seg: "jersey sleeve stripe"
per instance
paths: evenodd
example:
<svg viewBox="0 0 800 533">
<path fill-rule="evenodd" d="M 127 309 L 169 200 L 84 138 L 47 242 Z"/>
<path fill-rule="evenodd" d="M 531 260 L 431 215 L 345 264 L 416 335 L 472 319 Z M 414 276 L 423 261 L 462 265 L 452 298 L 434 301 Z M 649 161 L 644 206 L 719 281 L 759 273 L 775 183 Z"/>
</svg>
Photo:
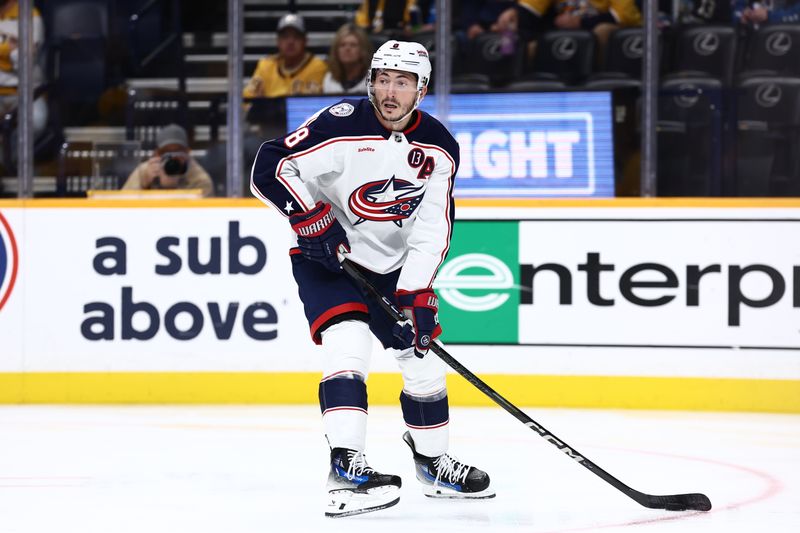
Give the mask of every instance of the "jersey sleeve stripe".
<svg viewBox="0 0 800 533">
<path fill-rule="evenodd" d="M 436 267 L 428 283 L 428 287 L 432 287 L 433 282 L 449 251 L 453 225 L 453 211 L 452 200 L 455 176 L 457 170 L 455 162 L 451 155 L 445 150 L 439 146 L 426 144 L 414 141 L 409 144 L 415 145 L 420 147 L 439 151 L 447 158 L 451 165 L 451 170 L 449 180 L 448 191 L 444 216 L 447 223 L 448 230 L 445 245 L 441 253 L 439 262 Z"/>
<path fill-rule="evenodd" d="M 302 200 L 300 196 L 292 187 L 288 180 L 280 174 L 284 163 L 290 159 L 293 159 L 293 156 L 287 156 L 280 160 L 276 172 L 275 177 L 284 187 L 287 191 L 295 200 L 302 209 L 303 211 L 307 211 L 314 206 L 307 206 Z"/>
<path fill-rule="evenodd" d="M 256 163 L 259 159 L 257 154 L 256 161 L 251 168 L 250 181 L 250 189 L 253 194 L 263 202 L 267 203 L 272 206 L 285 217 L 288 216 L 278 205 L 263 193 L 257 185 L 255 179 L 255 173 Z M 298 202 L 298 204 L 305 212 L 311 208 L 304 204 L 301 199 L 288 183 L 276 171 L 276 179 L 282 184 L 284 188 L 294 200 Z M 259 154 L 268 141 L 263 143 L 259 148 L 258 154 Z M 281 160 L 281 163 L 287 158 L 285 158 Z"/>
<path fill-rule="evenodd" d="M 255 179 L 255 174 L 256 162 L 258 159 L 258 155 L 261 151 L 261 150 L 267 142 L 263 142 L 260 146 L 250 172 L 250 189 L 252 194 L 263 202 L 273 206 L 279 212 L 283 214 L 282 210 L 278 208 L 278 206 L 262 193 L 256 184 Z"/>
<path fill-rule="evenodd" d="M 284 164 L 291 160 L 299 159 L 300 157 L 309 155 L 316 151 L 338 142 L 357 142 L 374 140 L 383 142 L 384 138 L 379 136 L 366 136 L 362 137 L 344 137 L 331 139 L 322 143 L 318 144 L 303 151 L 288 155 L 279 161 L 276 171 L 276 178 L 306 212 L 314 206 L 306 206 L 301 200 L 298 194 L 294 191 L 286 178 L 281 175 Z"/>
</svg>

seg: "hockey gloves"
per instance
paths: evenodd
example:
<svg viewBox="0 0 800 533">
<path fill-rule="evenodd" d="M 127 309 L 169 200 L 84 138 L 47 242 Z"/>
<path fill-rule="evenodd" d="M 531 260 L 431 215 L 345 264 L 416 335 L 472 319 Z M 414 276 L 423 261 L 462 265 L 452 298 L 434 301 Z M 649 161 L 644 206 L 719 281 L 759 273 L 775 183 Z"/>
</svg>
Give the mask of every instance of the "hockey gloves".
<svg viewBox="0 0 800 533">
<path fill-rule="evenodd" d="M 350 246 L 346 233 L 331 211 L 331 205 L 323 202 L 317 202 L 314 208 L 308 211 L 292 215 L 289 219 L 293 229 L 298 235 L 297 242 L 300 250 L 304 257 L 321 263 L 329 270 L 333 272 L 340 272 L 342 267 L 337 255 L 340 246 L 344 247 L 346 251 L 350 252 Z"/>
<path fill-rule="evenodd" d="M 394 348 L 405 349 L 413 346 L 415 355 L 420 358 L 424 357 L 427 353 L 431 343 L 442 331 L 438 319 L 438 299 L 432 289 L 423 289 L 416 291 L 409 291 L 399 290 L 395 292 L 395 297 L 401 310 L 409 318 L 404 322 L 394 324 L 393 334 L 397 340 Z"/>
</svg>

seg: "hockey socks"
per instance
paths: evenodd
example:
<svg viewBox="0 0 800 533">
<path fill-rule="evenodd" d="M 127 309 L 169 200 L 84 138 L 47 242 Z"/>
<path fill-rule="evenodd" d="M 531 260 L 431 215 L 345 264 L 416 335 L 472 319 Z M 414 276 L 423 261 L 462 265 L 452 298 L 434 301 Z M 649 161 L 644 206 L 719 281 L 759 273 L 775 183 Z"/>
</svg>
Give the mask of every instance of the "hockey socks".
<svg viewBox="0 0 800 533">
<path fill-rule="evenodd" d="M 340 377 L 336 376 L 322 381 L 319 386 L 319 399 L 325 433 L 331 448 L 345 448 L 363 451 L 365 443 L 368 407 L 366 385 L 363 380 L 356 377 Z"/>
<path fill-rule="evenodd" d="M 360 514 L 391 507 L 399 502 L 401 481 L 399 476 L 382 474 L 369 467 L 363 452 L 367 413 L 367 396 L 365 382 L 355 373 L 344 372 L 322 381 L 319 388 L 319 398 L 327 437 L 332 447 L 330 470 L 327 483 L 328 499 L 325 516 L 336 518 Z"/>
<path fill-rule="evenodd" d="M 369 467 L 363 452 L 344 448 L 334 448 L 331 452 L 331 467 L 327 483 L 328 497 L 329 497 L 325 515 L 334 518 L 349 516 L 385 509 L 398 503 L 400 496 L 401 480 L 399 476 L 394 475 L 382 474 Z"/>
<path fill-rule="evenodd" d="M 423 485 L 423 491 L 426 496 L 437 498 L 472 499 L 480 499 L 491 498 L 495 496 L 494 490 L 490 488 L 490 479 L 487 473 L 477 468 L 463 463 L 446 453 L 435 457 L 428 457 L 417 452 L 413 438 L 409 432 L 404 432 L 403 439 L 411 448 L 415 464 L 416 477 Z"/>
</svg>

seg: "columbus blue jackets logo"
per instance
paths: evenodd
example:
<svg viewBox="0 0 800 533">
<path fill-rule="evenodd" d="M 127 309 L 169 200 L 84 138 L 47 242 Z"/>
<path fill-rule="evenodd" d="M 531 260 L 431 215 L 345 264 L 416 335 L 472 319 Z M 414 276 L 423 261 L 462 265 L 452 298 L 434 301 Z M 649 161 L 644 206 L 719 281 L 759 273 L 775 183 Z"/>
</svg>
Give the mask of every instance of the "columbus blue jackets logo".
<svg viewBox="0 0 800 533">
<path fill-rule="evenodd" d="M 332 115 L 339 117 L 343 117 L 351 115 L 354 111 L 354 106 L 348 103 L 344 102 L 335 105 L 330 108 L 329 111 Z"/>
<path fill-rule="evenodd" d="M 406 180 L 398 179 L 393 176 L 388 180 L 382 180 L 366 183 L 351 193 L 348 204 L 350 209 L 358 218 L 354 225 L 360 224 L 365 221 L 393 221 L 398 227 L 402 227 L 402 221 L 408 219 L 418 206 L 423 196 L 420 192 L 424 186 L 415 186 Z"/>
<path fill-rule="evenodd" d="M 18 256 L 16 242 L 14 235 L 9 224 L 0 211 L 0 311 L 2 310 L 11 294 L 16 280 L 18 264 Z"/>
</svg>

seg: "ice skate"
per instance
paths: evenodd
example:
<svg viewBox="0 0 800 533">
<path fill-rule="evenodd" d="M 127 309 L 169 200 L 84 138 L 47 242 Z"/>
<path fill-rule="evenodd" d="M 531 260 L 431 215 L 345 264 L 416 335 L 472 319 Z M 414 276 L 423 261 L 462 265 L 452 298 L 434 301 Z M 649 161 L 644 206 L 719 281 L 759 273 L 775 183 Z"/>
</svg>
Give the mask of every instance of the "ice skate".
<svg viewBox="0 0 800 533">
<path fill-rule="evenodd" d="M 429 457 L 419 454 L 416 450 L 414 442 L 408 430 L 403 436 L 403 440 L 408 444 L 412 451 L 415 464 L 416 477 L 423 485 L 423 491 L 426 496 L 434 498 L 473 499 L 483 499 L 495 497 L 495 491 L 490 488 L 490 479 L 487 473 L 477 468 L 463 463 L 446 453 L 437 457 Z"/>
<path fill-rule="evenodd" d="M 396 475 L 381 474 L 368 466 L 364 454 L 355 450 L 340 448 L 334 448 L 331 452 L 331 468 L 327 483 L 328 497 L 328 504 L 324 515 L 334 518 L 349 516 L 385 509 L 398 503 L 400 496 L 401 478 Z"/>
</svg>

